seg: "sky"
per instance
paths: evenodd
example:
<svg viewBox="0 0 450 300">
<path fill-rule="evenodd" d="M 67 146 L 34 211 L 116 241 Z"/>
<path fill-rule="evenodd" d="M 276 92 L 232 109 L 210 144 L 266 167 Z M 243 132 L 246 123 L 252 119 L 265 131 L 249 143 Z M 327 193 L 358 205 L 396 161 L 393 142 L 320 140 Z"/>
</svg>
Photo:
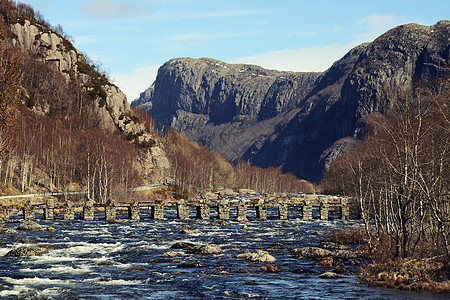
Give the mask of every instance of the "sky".
<svg viewBox="0 0 450 300">
<path fill-rule="evenodd" d="M 324 71 L 354 47 L 365 42 L 369 42 L 395 26 L 412 22 L 424 25 L 432 25 L 439 21 L 449 18 L 450 0 L 358 0 L 332 0 L 174 0 L 21 0 L 41 12 L 52 25 L 60 24 L 67 33 L 73 37 L 75 47 L 100 64 L 113 81 L 127 96 L 129 103 L 152 84 L 156 77 L 158 68 L 170 59 L 181 57 L 201 58 L 208 57 L 231 63 L 247 63 L 282 71 Z"/>
</svg>

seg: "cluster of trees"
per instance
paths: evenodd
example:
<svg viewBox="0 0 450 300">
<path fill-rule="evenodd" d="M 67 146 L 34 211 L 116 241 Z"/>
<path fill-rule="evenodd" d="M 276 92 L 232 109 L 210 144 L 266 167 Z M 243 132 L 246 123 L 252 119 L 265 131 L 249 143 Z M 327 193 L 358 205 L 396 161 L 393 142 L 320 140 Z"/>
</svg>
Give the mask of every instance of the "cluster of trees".
<svg viewBox="0 0 450 300">
<path fill-rule="evenodd" d="M 21 118 L 16 130 L 14 141 L 15 146 L 6 157 L 3 170 L 0 174 L 0 179 L 5 185 L 19 187 L 23 192 L 31 188 L 44 187 L 54 190 L 87 189 L 90 198 L 105 202 L 110 198 L 117 199 L 126 190 L 139 184 L 139 177 L 134 166 L 136 159 L 136 151 L 134 146 L 116 134 L 107 134 L 103 131 L 92 127 L 82 119 L 60 120 L 36 114 L 24 109 L 21 113 Z"/>
<path fill-rule="evenodd" d="M 224 156 L 210 151 L 201 145 L 196 143 L 192 143 L 184 136 L 173 129 L 168 129 L 165 134 L 165 149 L 171 165 L 171 175 L 174 180 L 175 185 L 191 193 L 207 188 L 216 187 L 224 187 L 232 180 L 233 172 L 233 168 Z"/>
<path fill-rule="evenodd" d="M 137 154 L 136 147 L 127 141 L 120 133 L 112 134 L 99 128 L 99 120 L 96 110 L 98 95 L 89 95 L 89 90 L 80 85 L 76 80 L 70 79 L 51 67 L 40 61 L 31 53 L 25 53 L 17 49 L 11 49 L 8 42 L 10 36 L 5 24 L 0 19 L 0 185 L 17 188 L 23 192 L 41 188 L 53 190 L 87 189 L 91 198 L 104 202 L 109 198 L 117 198 L 130 187 L 135 186 L 140 182 L 135 166 Z M 13 2 L 0 0 L 0 11 L 4 19 L 16 17 L 36 18 L 34 11 L 26 5 L 13 6 Z M 95 70 L 95 79 L 106 76 Z M 85 70 L 93 67 L 89 63 Z"/>
<path fill-rule="evenodd" d="M 7 44 L 7 32 L 2 21 L 0 19 L 0 171 L 1 169 L 1 164 L 5 157 L 10 151 L 12 143 L 13 131 L 16 120 L 18 108 L 18 103 L 20 95 L 19 88 L 20 85 L 19 80 L 20 70 L 18 62 L 18 52 L 10 49 Z"/>
<path fill-rule="evenodd" d="M 225 187 L 239 189 L 251 189 L 260 192 L 266 192 L 270 193 L 279 192 L 303 192 L 310 193 L 314 192 L 314 186 L 310 183 L 304 180 L 300 180 L 292 174 L 283 174 L 279 168 L 273 168 L 263 169 L 259 167 L 253 166 L 246 162 L 241 162 L 234 168 L 225 156 L 217 153 L 213 153 L 203 146 L 197 143 L 189 142 L 187 138 L 170 128 L 165 134 L 165 149 L 171 164 L 172 177 L 174 178 L 174 184 L 190 193 L 194 193 L 198 190 L 209 188 Z"/>
<path fill-rule="evenodd" d="M 251 189 L 257 191 L 272 193 L 294 192 L 315 193 L 315 187 L 308 181 L 297 178 L 294 174 L 290 173 L 283 174 L 280 168 L 274 168 L 274 167 L 263 169 L 256 166 L 252 166 L 247 162 L 239 162 L 236 168 L 236 185 L 238 188 Z"/>
<path fill-rule="evenodd" d="M 394 106 L 386 116 L 376 115 L 369 118 L 370 133 L 363 143 L 351 152 L 333 163 L 324 181 L 324 187 L 335 192 L 351 195 L 359 200 L 361 215 L 364 220 L 370 246 L 385 258 L 394 258 L 443 256 L 450 260 L 450 190 L 450 133 L 449 92 L 445 91 L 435 95 L 415 94 L 409 93 L 397 99 Z"/>
</svg>

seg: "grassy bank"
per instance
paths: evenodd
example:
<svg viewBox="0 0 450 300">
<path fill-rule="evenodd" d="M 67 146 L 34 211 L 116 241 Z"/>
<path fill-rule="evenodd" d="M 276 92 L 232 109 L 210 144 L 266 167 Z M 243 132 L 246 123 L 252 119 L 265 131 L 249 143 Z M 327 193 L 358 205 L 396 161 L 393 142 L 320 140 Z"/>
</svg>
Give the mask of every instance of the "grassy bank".
<svg viewBox="0 0 450 300">
<path fill-rule="evenodd" d="M 365 284 L 372 286 L 386 287 L 409 291 L 450 294 L 450 266 L 446 259 L 445 255 L 430 257 L 402 258 L 393 258 L 393 254 L 388 247 L 384 248 L 380 247 L 373 249 L 369 247 L 367 235 L 363 229 L 355 227 L 347 230 L 342 229 L 332 232 L 327 236 L 326 241 L 347 245 L 352 245 L 357 247 L 358 257 L 364 261 L 359 270 L 360 281 Z"/>
</svg>

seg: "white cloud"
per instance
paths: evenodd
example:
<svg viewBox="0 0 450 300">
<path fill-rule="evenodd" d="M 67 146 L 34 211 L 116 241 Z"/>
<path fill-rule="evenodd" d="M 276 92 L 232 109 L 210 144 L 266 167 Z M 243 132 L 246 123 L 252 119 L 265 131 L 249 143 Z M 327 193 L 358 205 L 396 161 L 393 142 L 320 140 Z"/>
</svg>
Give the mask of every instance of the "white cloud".
<svg viewBox="0 0 450 300">
<path fill-rule="evenodd" d="M 303 71 L 324 71 L 330 67 L 337 60 L 341 58 L 352 48 L 357 45 L 352 43 L 345 45 L 336 45 L 320 46 L 296 49 L 289 49 L 277 51 L 258 54 L 251 56 L 237 58 L 232 60 L 231 63 L 242 63 L 259 65 L 265 68 L 283 71 L 294 71 L 298 72 Z"/>
<path fill-rule="evenodd" d="M 118 87 L 124 92 L 127 98 L 130 103 L 134 100 L 153 83 L 156 78 L 157 72 L 160 66 L 154 65 L 145 67 L 139 68 L 132 70 L 131 74 L 113 74 L 112 76 L 113 80 Z"/>
<path fill-rule="evenodd" d="M 83 12 L 88 15 L 95 17 L 111 18 L 122 17 L 129 17 L 146 15 L 150 13 L 150 8 L 147 1 L 141 0 L 90 0 L 88 4 L 83 8 Z"/>
</svg>

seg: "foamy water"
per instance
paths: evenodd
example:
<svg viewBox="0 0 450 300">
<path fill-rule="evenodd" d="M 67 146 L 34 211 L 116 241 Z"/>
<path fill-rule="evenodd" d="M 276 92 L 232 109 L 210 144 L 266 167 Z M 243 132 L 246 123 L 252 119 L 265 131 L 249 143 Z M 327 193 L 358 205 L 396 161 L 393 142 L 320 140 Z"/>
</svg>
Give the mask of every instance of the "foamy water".
<svg viewBox="0 0 450 300">
<path fill-rule="evenodd" d="M 119 224 L 108 223 L 98 214 L 95 221 L 69 221 L 57 220 L 50 222 L 38 220 L 40 224 L 54 227 L 57 232 L 21 232 L 17 235 L 5 235 L 1 238 L 0 257 L 0 298 L 6 299 L 223 299 L 257 298 L 274 299 L 446 299 L 438 295 L 410 293 L 383 288 L 374 288 L 359 284 L 355 275 L 335 280 L 320 279 L 319 275 L 327 270 L 322 268 L 313 260 L 298 260 L 285 248 L 272 253 L 277 260 L 275 264 L 283 270 L 278 273 L 263 273 L 260 268 L 263 264 L 234 258 L 238 254 L 247 250 L 254 252 L 260 249 L 266 250 L 274 243 L 280 243 L 287 247 L 317 246 L 321 238 L 331 229 L 355 225 L 359 221 L 303 221 L 299 219 L 291 219 L 286 222 L 273 218 L 266 221 L 252 220 L 246 224 L 230 220 L 228 225 L 217 226 L 208 221 L 196 220 L 180 221 L 175 219 L 175 210 L 166 212 L 167 220 L 154 221 L 147 215 L 141 215 L 142 221 Z M 187 242 L 200 245 L 211 243 L 217 244 L 225 253 L 211 256 L 189 255 L 182 249 L 169 249 L 175 242 Z M 57 248 L 42 256 L 14 258 L 3 256 L 16 247 L 30 246 L 23 239 L 31 240 L 37 245 L 51 245 Z M 208 266 L 196 269 L 178 268 L 179 264 L 185 262 L 201 262 Z M 178 251 L 182 255 L 172 259 L 161 256 L 168 251 Z M 180 233 L 185 228 L 198 229 L 202 232 L 190 235 Z M 297 274 L 292 271 L 300 268 L 309 269 L 313 273 Z M 6 223 L 4 227 L 16 229 L 19 223 Z"/>
</svg>

